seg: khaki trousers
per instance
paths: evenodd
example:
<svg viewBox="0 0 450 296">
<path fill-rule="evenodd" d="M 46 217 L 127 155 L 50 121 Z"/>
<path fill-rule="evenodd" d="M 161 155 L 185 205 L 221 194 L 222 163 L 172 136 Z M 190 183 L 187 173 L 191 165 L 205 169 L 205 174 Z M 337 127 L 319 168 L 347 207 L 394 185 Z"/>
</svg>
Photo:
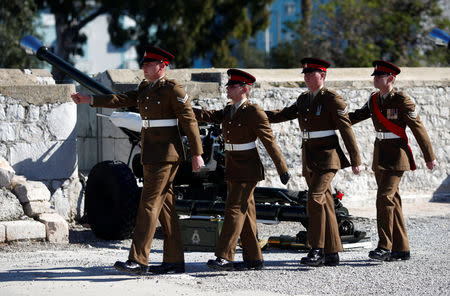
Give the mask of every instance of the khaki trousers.
<svg viewBox="0 0 450 296">
<path fill-rule="evenodd" d="M 400 252 L 410 250 L 405 223 L 402 212 L 402 203 L 398 188 L 403 172 L 401 171 L 394 171 L 376 170 L 375 175 L 378 187 L 376 203 L 377 213 L 377 224 L 379 240 L 378 245 L 379 248 Z"/>
<path fill-rule="evenodd" d="M 164 235 L 163 262 L 168 263 L 176 263 L 184 262 L 184 254 L 177 214 L 175 210 L 175 200 L 172 183 L 180 163 L 176 163 L 156 163 L 143 166 L 144 178 L 144 185 L 138 210 L 136 225 L 133 236 L 133 239 L 129 254 L 129 259 L 141 264 L 148 265 L 148 261 L 151 245 L 155 232 L 157 224 L 157 219 L 159 219 Z"/>
<path fill-rule="evenodd" d="M 216 248 L 215 255 L 229 261 L 234 261 L 235 250 L 239 236 L 241 237 L 243 252 L 243 260 L 262 260 L 262 255 L 257 236 L 257 228 L 255 203 L 253 193 L 256 186 L 257 182 L 244 183 L 234 182 L 227 182 L 228 194 L 226 204 L 224 222 L 217 247 Z"/>
<path fill-rule="evenodd" d="M 336 173 L 336 170 L 320 171 L 311 171 L 307 170 L 305 177 L 308 187 L 307 211 L 308 219 L 307 242 L 308 247 L 313 248 L 323 248 L 326 254 L 339 252 L 343 250 L 336 217 L 334 202 L 331 189 L 331 182 Z"/>
</svg>

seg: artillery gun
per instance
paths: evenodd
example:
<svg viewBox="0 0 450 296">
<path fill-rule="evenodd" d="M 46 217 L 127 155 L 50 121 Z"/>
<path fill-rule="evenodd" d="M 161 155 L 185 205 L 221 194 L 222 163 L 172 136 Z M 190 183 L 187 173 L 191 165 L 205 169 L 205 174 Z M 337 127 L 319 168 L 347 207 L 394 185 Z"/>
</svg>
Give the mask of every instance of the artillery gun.
<svg viewBox="0 0 450 296">
<path fill-rule="evenodd" d="M 130 237 L 134 228 L 141 190 L 137 183 L 142 180 L 143 172 L 139 153 L 132 158 L 133 150 L 140 145 L 140 117 L 134 108 L 120 111 L 115 111 L 107 117 L 127 135 L 132 146 L 128 159 L 128 163 L 114 160 L 103 161 L 95 165 L 89 173 L 85 193 L 85 203 L 88 221 L 94 234 L 98 237 L 104 239 L 124 239 Z M 196 173 L 192 172 L 190 158 L 182 162 L 174 181 L 174 191 L 176 195 L 176 210 L 179 215 L 206 219 L 223 217 L 227 192 L 227 188 L 224 179 L 225 157 L 225 148 L 220 126 L 216 124 L 200 125 L 199 127 L 203 145 L 205 166 Z M 307 190 L 294 191 L 281 188 L 256 187 L 254 194 L 256 206 L 257 221 L 272 224 L 287 221 L 300 222 L 306 229 L 308 224 L 306 210 Z M 100 84 L 50 52 L 39 40 L 32 36 L 25 36 L 21 42 L 21 46 L 29 53 L 35 54 L 39 59 L 47 61 L 96 94 L 111 94 L 115 92 Z M 348 211 L 341 203 L 343 194 L 338 191 L 333 194 L 335 203 L 335 210 L 342 242 L 357 242 L 365 237 L 365 232 L 355 230 L 354 225 Z M 272 238 L 271 246 L 290 247 L 304 246 L 305 232 L 301 230 L 296 237 L 289 237 L 283 236 Z M 187 156 L 190 155 L 187 139 L 179 126 Z"/>
</svg>

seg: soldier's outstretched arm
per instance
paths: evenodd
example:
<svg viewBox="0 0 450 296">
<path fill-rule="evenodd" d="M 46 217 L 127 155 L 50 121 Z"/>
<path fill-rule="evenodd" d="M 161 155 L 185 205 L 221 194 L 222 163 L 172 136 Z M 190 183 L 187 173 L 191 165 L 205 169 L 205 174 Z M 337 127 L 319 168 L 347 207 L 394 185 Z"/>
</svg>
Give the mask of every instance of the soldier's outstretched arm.
<svg viewBox="0 0 450 296">
<path fill-rule="evenodd" d="M 202 122 L 207 122 L 218 123 L 218 124 L 222 123 L 223 119 L 224 110 L 206 110 L 195 108 L 193 108 L 194 113 L 197 120 L 197 121 Z"/>
<path fill-rule="evenodd" d="M 361 108 L 354 111 L 348 113 L 349 118 L 352 125 L 367 119 L 371 117 L 370 110 L 368 104 L 368 102 L 366 102 L 366 104 L 361 107 Z"/>
<path fill-rule="evenodd" d="M 88 95 L 79 93 L 75 93 L 71 94 L 72 100 L 77 104 L 88 103 L 92 106 L 98 107 L 115 108 L 137 106 L 137 92 L 136 90 L 118 94 L 96 95 Z"/>
<path fill-rule="evenodd" d="M 72 93 L 71 96 L 72 100 L 77 104 L 86 103 L 90 103 L 90 98 L 92 98 L 88 95 L 83 94 L 76 92 L 78 93 Z"/>
<path fill-rule="evenodd" d="M 265 111 L 266 114 L 270 123 L 276 123 L 283 122 L 291 120 L 298 118 L 298 110 L 297 105 L 295 102 L 294 104 L 288 107 L 286 107 L 282 109 Z"/>
</svg>

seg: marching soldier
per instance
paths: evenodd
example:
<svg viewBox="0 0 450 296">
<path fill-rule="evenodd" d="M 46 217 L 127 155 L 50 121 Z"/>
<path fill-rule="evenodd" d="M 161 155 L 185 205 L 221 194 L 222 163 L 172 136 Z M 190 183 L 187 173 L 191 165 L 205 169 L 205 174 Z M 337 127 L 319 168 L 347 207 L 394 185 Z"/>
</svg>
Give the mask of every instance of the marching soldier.
<svg viewBox="0 0 450 296">
<path fill-rule="evenodd" d="M 204 165 L 201 155 L 203 151 L 196 119 L 190 104 L 190 100 L 184 88 L 177 81 L 168 79 L 166 75 L 166 69 L 174 56 L 168 52 L 159 48 L 146 45 L 142 65 L 145 77 L 136 90 L 120 94 L 87 96 L 79 93 L 71 95 L 75 103 L 88 103 L 92 106 L 114 108 L 137 106 L 142 119 L 141 151 L 141 160 L 143 164 L 144 182 L 132 243 L 127 262 L 117 261 L 113 266 L 120 271 L 137 274 L 154 273 L 181 273 L 185 271 L 183 248 L 176 209 L 172 183 L 180 163 L 185 158 L 185 154 L 178 128 L 179 121 L 189 141 L 192 157 L 192 168 L 194 172 Z M 157 223 L 158 218 L 160 222 L 164 233 L 164 247 L 163 264 L 147 267 L 149 254 Z"/>
<path fill-rule="evenodd" d="M 229 69 L 226 73 L 230 76 L 227 85 L 227 95 L 231 102 L 222 110 L 207 110 L 194 109 L 198 121 L 221 123 L 225 142 L 226 156 L 225 178 L 227 182 L 228 195 L 226 201 L 224 222 L 215 254 L 217 258 L 206 263 L 208 267 L 220 270 L 262 269 L 264 264 L 257 236 L 256 210 L 253 193 L 257 182 L 264 179 L 264 169 L 257 150 L 255 140 L 259 138 L 273 161 L 279 174 L 282 183 L 286 184 L 290 177 L 286 163 L 276 143 L 266 115 L 262 109 L 257 105 L 249 103 L 248 98 L 251 86 L 255 82 L 255 78 L 247 72 L 235 69 Z M 240 235 L 243 248 L 243 263 L 234 263 L 235 248 Z"/>
<path fill-rule="evenodd" d="M 339 264 L 339 256 L 338 252 L 342 251 L 342 245 L 339 233 L 332 194 L 331 182 L 338 169 L 344 168 L 351 165 L 354 173 L 358 174 L 361 169 L 361 163 L 359 153 L 348 115 L 346 102 L 337 94 L 323 86 L 327 69 L 331 64 L 321 59 L 313 58 L 305 58 L 301 60 L 305 82 L 309 90 L 301 94 L 294 104 L 281 110 L 266 111 L 270 122 L 275 123 L 298 119 L 302 137 L 302 158 L 303 168 L 302 173 L 306 180 L 308 187 L 307 214 L 309 219 L 307 233 L 307 244 L 310 248 L 306 257 L 301 258 L 301 264 L 312 266 L 319 266 L 324 264 L 328 266 L 335 266 Z M 339 130 L 350 157 L 350 163 L 347 159 L 339 145 L 336 129 Z"/>
<path fill-rule="evenodd" d="M 377 248 L 369 252 L 369 258 L 383 261 L 396 260 L 410 260 L 410 251 L 405 224 L 403 219 L 401 199 L 398 187 L 404 171 L 415 170 L 415 164 L 405 131 L 406 125 L 411 129 L 424 155 L 427 167 L 431 170 L 437 165 L 429 137 L 418 115 L 414 104 L 407 95 L 392 89 L 397 75 L 401 70 L 393 64 L 382 60 L 373 61 L 374 71 L 374 85 L 379 91 L 372 94 L 367 103 L 361 108 L 349 114 L 352 124 L 371 118 L 375 129 L 376 135 L 372 167 L 374 171 L 378 188 L 376 201 L 377 215 L 377 223 L 379 240 Z"/>
</svg>

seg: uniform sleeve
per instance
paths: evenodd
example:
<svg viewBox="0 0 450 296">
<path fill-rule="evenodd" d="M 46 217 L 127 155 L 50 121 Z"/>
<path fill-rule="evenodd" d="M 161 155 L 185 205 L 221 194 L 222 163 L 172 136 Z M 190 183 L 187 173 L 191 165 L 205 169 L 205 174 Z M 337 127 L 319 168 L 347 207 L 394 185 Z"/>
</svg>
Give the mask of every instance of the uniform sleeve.
<svg viewBox="0 0 450 296">
<path fill-rule="evenodd" d="M 353 131 L 351 127 L 351 123 L 348 112 L 348 107 L 344 101 L 340 96 L 335 96 L 335 97 L 331 104 L 331 115 L 340 133 L 350 157 L 351 165 L 353 166 L 357 166 L 361 165 L 361 161 L 359 151 Z"/>
<path fill-rule="evenodd" d="M 284 158 L 279 147 L 276 143 L 268 118 L 264 111 L 257 107 L 255 109 L 255 120 L 252 120 L 254 130 L 257 136 L 261 141 L 272 160 L 276 167 L 278 174 L 280 175 L 286 172 L 288 172 L 288 168 Z"/>
<path fill-rule="evenodd" d="M 367 101 L 365 105 L 364 105 L 359 109 L 358 109 L 353 112 L 349 112 L 349 118 L 351 122 L 352 125 L 364 120 L 365 120 L 371 117 L 370 110 L 368 104 L 368 102 Z"/>
<path fill-rule="evenodd" d="M 171 102 L 176 115 L 188 139 L 191 153 L 192 156 L 197 155 L 203 154 L 202 144 L 199 132 L 198 124 L 196 119 L 192 108 L 190 102 L 188 95 L 184 89 L 181 84 L 175 84 L 173 88 L 173 93 L 171 97 Z"/>
<path fill-rule="evenodd" d="M 287 121 L 298 118 L 298 111 L 297 104 L 295 103 L 289 107 L 286 107 L 280 110 L 277 110 L 265 111 L 266 115 L 267 116 L 270 123 L 277 123 Z"/>
<path fill-rule="evenodd" d="M 429 136 L 419 117 L 416 110 L 415 105 L 411 99 L 407 96 L 402 93 L 398 93 L 403 96 L 403 102 L 405 102 L 401 105 L 402 111 L 401 109 L 402 118 L 407 125 L 411 130 L 419 145 L 424 156 L 426 162 L 434 161 L 435 157 Z"/>
<path fill-rule="evenodd" d="M 218 124 L 222 123 L 224 111 L 222 110 L 205 110 L 194 108 L 194 111 L 196 119 L 201 122 L 207 122 L 218 123 Z"/>
<path fill-rule="evenodd" d="M 95 107 L 118 108 L 137 106 L 138 91 L 136 90 L 131 91 L 119 94 L 99 95 L 92 95 L 92 102 L 91 106 Z"/>
</svg>

